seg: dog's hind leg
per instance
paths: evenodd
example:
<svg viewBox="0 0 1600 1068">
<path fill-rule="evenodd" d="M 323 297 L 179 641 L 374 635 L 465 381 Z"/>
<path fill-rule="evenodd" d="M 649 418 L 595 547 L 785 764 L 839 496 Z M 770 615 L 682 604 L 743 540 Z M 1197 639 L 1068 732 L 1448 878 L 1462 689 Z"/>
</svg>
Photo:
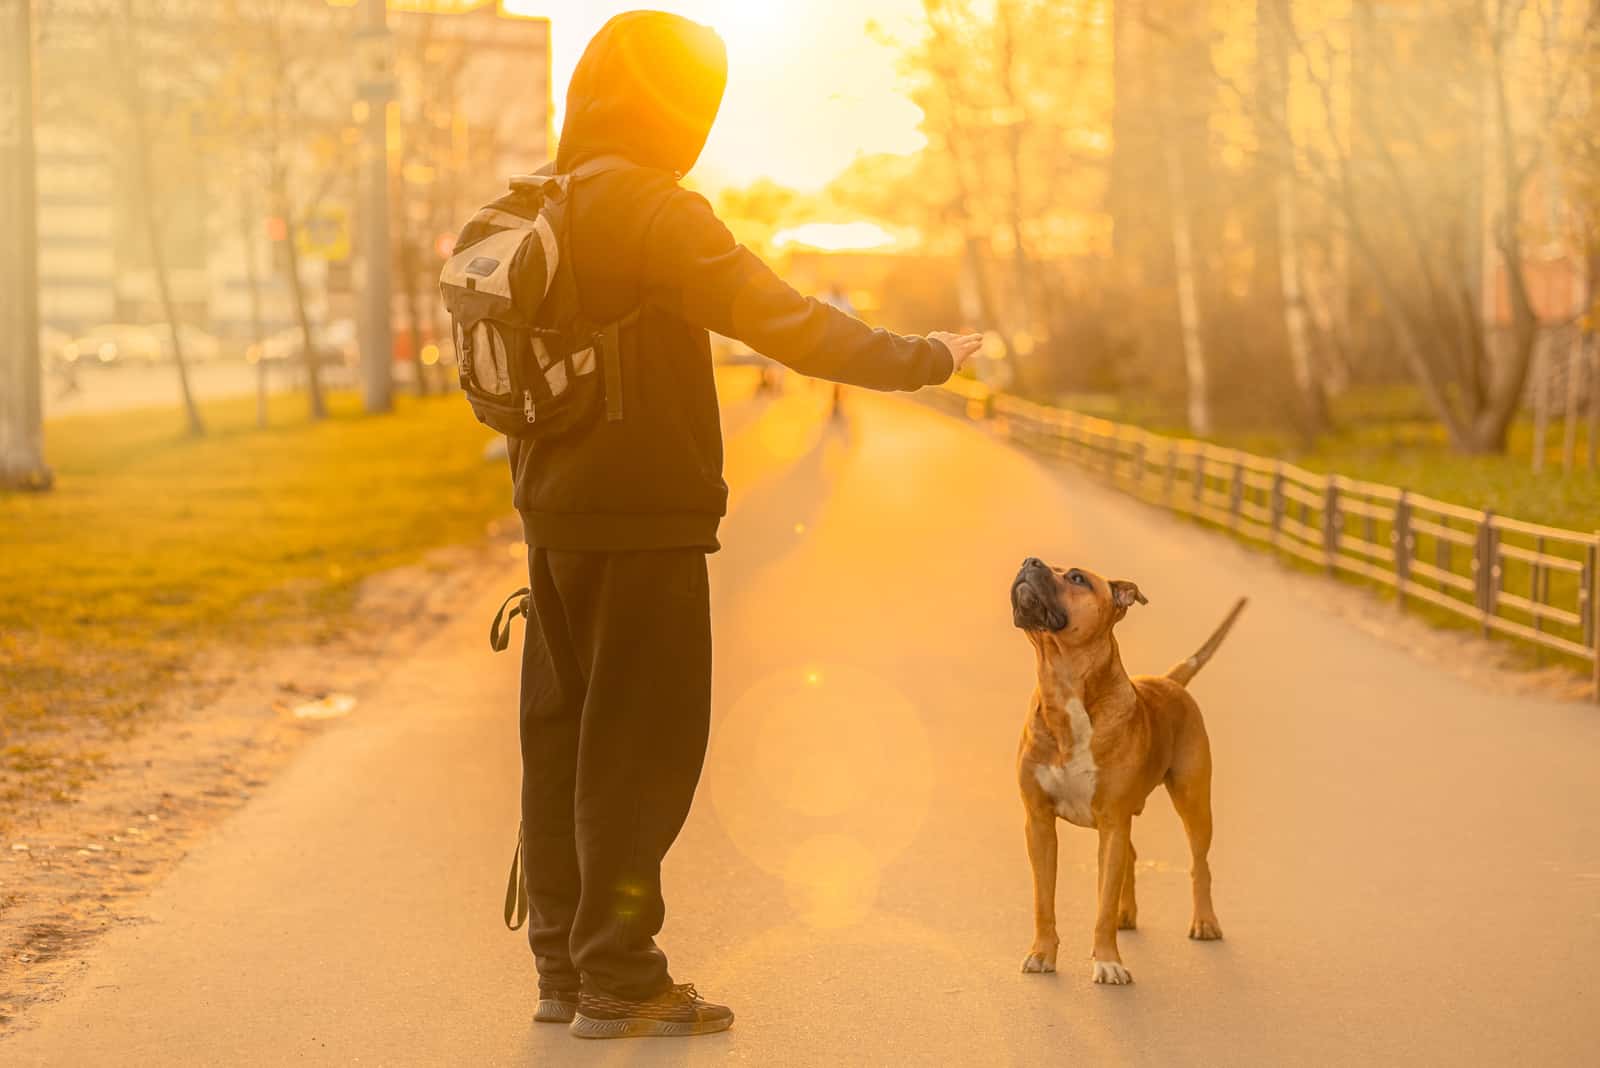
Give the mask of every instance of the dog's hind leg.
<svg viewBox="0 0 1600 1068">
<path fill-rule="evenodd" d="M 1204 759 L 1181 771 L 1176 768 L 1168 775 L 1167 788 L 1186 831 L 1190 846 L 1192 863 L 1191 870 L 1194 912 L 1189 937 L 1198 940 L 1217 940 L 1222 938 L 1222 931 L 1213 906 L 1211 891 L 1212 878 L 1208 860 L 1213 830 L 1210 792 L 1211 786 L 1211 771 L 1209 753 L 1204 753 Z"/>
<path fill-rule="evenodd" d="M 1121 889 L 1118 916 L 1118 928 L 1122 930 L 1135 930 L 1137 926 L 1137 917 L 1138 913 L 1135 890 L 1135 868 L 1137 855 L 1129 834 L 1126 867 Z"/>
<path fill-rule="evenodd" d="M 1032 946 L 1022 965 L 1023 973 L 1050 973 L 1055 971 L 1059 944 L 1055 914 L 1055 892 L 1057 873 L 1058 842 L 1055 815 L 1051 812 L 1038 813 L 1030 808 L 1027 812 L 1026 838 L 1033 879 L 1035 936 Z"/>
</svg>

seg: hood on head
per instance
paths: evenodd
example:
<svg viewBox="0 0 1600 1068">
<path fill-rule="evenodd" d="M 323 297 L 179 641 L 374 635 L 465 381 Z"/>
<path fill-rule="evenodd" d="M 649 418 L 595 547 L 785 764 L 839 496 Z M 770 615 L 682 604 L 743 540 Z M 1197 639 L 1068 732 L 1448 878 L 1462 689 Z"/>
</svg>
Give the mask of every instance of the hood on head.
<svg viewBox="0 0 1600 1068">
<path fill-rule="evenodd" d="M 605 155 L 620 155 L 639 165 L 686 174 L 701 153 L 720 106 L 727 80 L 727 55 L 722 39 L 710 28 L 675 15 L 653 11 L 633 11 L 613 17 L 590 42 L 571 77 L 556 169 L 566 172 L 586 160 Z"/>
</svg>

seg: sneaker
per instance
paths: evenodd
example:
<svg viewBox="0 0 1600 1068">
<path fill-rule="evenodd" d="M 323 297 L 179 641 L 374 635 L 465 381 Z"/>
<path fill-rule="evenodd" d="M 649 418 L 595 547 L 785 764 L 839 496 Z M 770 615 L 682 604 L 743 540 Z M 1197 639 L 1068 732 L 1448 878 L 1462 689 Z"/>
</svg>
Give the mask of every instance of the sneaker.
<svg viewBox="0 0 1600 1068">
<path fill-rule="evenodd" d="M 579 1006 L 580 996 L 579 991 L 541 990 L 534 1017 L 535 1022 L 569 1023 L 573 1020 Z"/>
<path fill-rule="evenodd" d="M 708 1002 L 700 996 L 692 984 L 677 984 L 648 1000 L 628 1001 L 586 990 L 582 993 L 575 1018 L 570 1029 L 573 1035 L 585 1038 L 658 1037 L 703 1035 L 728 1030 L 735 1018 L 730 1008 Z"/>
</svg>

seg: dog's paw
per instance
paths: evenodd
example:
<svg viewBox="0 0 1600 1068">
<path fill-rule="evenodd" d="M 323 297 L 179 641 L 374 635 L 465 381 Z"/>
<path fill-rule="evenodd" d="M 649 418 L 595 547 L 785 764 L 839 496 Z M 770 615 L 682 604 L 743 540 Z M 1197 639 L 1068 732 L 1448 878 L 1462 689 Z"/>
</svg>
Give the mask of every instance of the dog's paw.
<svg viewBox="0 0 1600 1068">
<path fill-rule="evenodd" d="M 1119 985 L 1127 985 L 1133 982 L 1132 974 L 1119 962 L 1094 960 L 1093 965 L 1093 980 L 1094 984 Z"/>
<path fill-rule="evenodd" d="M 1035 949 L 1031 951 L 1023 961 L 1021 971 L 1025 974 L 1037 974 L 1054 973 L 1056 969 L 1056 951 Z"/>
<path fill-rule="evenodd" d="M 1223 935 L 1220 925 L 1214 916 L 1208 919 L 1196 918 L 1193 922 L 1189 931 L 1189 938 L 1194 940 L 1203 941 L 1222 940 Z"/>
<path fill-rule="evenodd" d="M 1117 925 L 1119 930 L 1137 930 L 1137 909 L 1119 909 Z"/>
</svg>

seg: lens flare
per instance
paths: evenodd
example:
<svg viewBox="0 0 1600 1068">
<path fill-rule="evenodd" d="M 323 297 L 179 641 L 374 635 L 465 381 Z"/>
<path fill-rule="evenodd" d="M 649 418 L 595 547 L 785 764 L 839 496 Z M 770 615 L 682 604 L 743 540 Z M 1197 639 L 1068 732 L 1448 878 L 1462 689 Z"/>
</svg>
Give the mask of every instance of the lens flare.
<svg viewBox="0 0 1600 1068">
<path fill-rule="evenodd" d="M 717 817 L 732 842 L 760 868 L 781 878 L 797 914 L 808 925 L 833 928 L 857 924 L 873 911 L 882 871 L 911 844 L 926 819 L 933 781 L 931 746 L 913 704 L 884 680 L 848 664 L 810 664 L 787 668 L 752 687 L 728 711 L 717 731 L 708 768 L 709 792 Z"/>
</svg>

